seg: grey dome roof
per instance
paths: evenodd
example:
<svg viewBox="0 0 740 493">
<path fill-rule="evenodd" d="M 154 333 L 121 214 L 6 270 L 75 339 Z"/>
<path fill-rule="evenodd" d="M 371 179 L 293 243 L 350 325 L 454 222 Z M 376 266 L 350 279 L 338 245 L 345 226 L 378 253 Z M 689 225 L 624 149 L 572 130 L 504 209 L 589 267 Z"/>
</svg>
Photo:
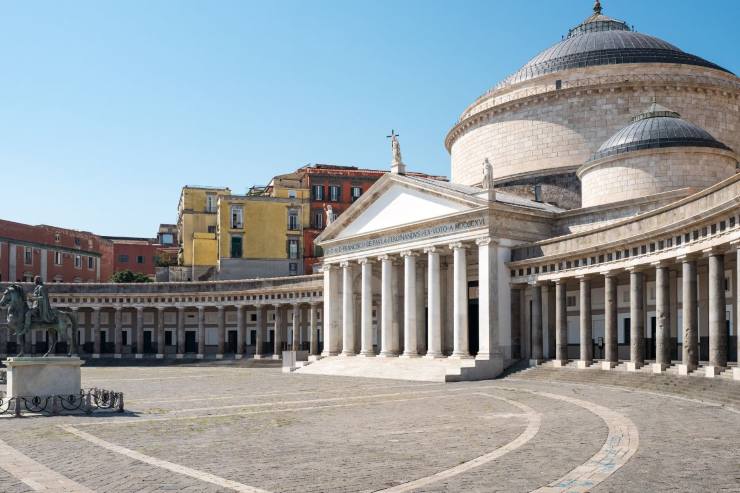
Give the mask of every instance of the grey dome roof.
<svg viewBox="0 0 740 493">
<path fill-rule="evenodd" d="M 638 63 L 667 63 L 693 65 L 711 68 L 731 73 L 722 67 L 694 55 L 684 52 L 675 46 L 655 37 L 635 32 L 624 22 L 602 15 L 600 3 L 594 6 L 594 14 L 576 27 L 572 28 L 563 40 L 538 54 L 519 70 L 498 84 L 497 88 L 531 79 L 545 74 L 573 68 L 613 64 Z"/>
<path fill-rule="evenodd" d="M 730 150 L 726 145 L 718 141 L 702 128 L 680 118 L 679 114 L 655 103 L 646 111 L 634 117 L 629 125 L 621 129 L 601 145 L 591 160 L 595 160 L 614 155 L 644 149 L 691 146 L 696 147 L 706 147 Z"/>
</svg>

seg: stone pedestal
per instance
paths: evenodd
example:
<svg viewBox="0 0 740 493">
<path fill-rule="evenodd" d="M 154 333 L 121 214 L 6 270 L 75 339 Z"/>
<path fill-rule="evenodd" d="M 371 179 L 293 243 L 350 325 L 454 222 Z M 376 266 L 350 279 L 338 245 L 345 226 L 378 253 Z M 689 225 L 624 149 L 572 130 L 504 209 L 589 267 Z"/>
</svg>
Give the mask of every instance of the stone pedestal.
<svg viewBox="0 0 740 493">
<path fill-rule="evenodd" d="M 601 364 L 601 369 L 604 370 L 608 371 L 614 369 L 618 364 L 619 363 L 607 361 L 602 361 Z"/>
<path fill-rule="evenodd" d="M 567 366 L 567 361 L 564 361 L 558 360 L 557 359 L 553 361 L 553 367 L 558 368 L 563 368 Z"/>
<path fill-rule="evenodd" d="M 11 357 L 4 361 L 7 368 L 7 396 L 12 397 L 22 396 L 26 397 L 56 395 L 64 395 L 79 394 L 81 387 L 81 374 L 80 367 L 84 362 L 76 357 Z"/>
<path fill-rule="evenodd" d="M 726 368 L 718 366 L 715 366 L 709 365 L 704 367 L 705 371 L 705 377 L 710 378 L 714 378 L 719 377 L 719 376 Z"/>
<path fill-rule="evenodd" d="M 531 367 L 535 367 L 543 363 L 544 363 L 544 359 L 530 359 L 529 362 L 529 366 Z"/>
<path fill-rule="evenodd" d="M 592 362 L 587 360 L 578 360 L 577 363 L 577 368 L 580 369 L 588 369 L 592 364 Z"/>
<path fill-rule="evenodd" d="M 641 367 L 642 369 L 643 364 L 634 362 L 628 362 L 626 363 L 627 371 L 631 372 L 635 372 L 640 370 Z"/>
<path fill-rule="evenodd" d="M 732 370 L 732 374 L 733 380 L 740 381 L 740 367 L 736 368 L 733 368 Z"/>
<path fill-rule="evenodd" d="M 655 374 L 660 374 L 665 372 L 669 366 L 669 365 L 661 363 L 653 363 L 652 366 L 652 372 Z"/>
<path fill-rule="evenodd" d="M 677 365 L 679 375 L 683 376 L 687 376 L 692 372 L 696 370 L 696 367 L 689 365 L 684 364 L 681 364 Z"/>
</svg>

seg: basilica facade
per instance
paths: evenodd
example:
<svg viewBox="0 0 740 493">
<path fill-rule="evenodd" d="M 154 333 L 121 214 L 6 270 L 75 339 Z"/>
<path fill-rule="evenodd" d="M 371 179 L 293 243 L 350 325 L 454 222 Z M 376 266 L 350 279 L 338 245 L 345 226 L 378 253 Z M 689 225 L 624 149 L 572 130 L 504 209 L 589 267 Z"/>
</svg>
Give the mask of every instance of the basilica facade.
<svg viewBox="0 0 740 493">
<path fill-rule="evenodd" d="M 442 380 L 491 378 L 518 361 L 610 370 L 669 372 L 739 379 L 737 323 L 739 311 L 740 179 L 736 149 L 740 148 L 740 80 L 730 71 L 654 37 L 634 31 L 626 22 L 606 16 L 597 0 L 592 15 L 568 31 L 564 39 L 544 51 L 467 107 L 444 141 L 451 156 L 451 183 L 406 176 L 398 163 L 316 240 L 324 248 L 324 357 L 299 372 Z"/>
</svg>

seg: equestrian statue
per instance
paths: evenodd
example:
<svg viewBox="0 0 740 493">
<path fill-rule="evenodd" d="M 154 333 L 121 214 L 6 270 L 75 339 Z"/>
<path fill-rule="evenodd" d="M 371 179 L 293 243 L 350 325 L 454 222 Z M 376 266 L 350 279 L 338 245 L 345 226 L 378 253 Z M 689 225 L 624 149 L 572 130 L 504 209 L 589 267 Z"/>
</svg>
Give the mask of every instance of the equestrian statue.
<svg viewBox="0 0 740 493">
<path fill-rule="evenodd" d="M 44 356 L 54 353 L 56 345 L 59 340 L 67 343 L 68 357 L 76 353 L 77 319 L 74 313 L 66 311 L 52 309 L 49 300 L 48 292 L 40 277 L 36 276 L 34 280 L 34 291 L 28 297 L 31 303 L 30 308 L 26 301 L 26 295 L 22 285 L 15 283 L 10 284 L 5 290 L 0 301 L 0 308 L 8 306 L 6 324 L 19 338 L 19 352 L 17 356 L 24 356 L 26 337 L 30 330 L 39 329 L 46 330 L 51 339 L 51 344 Z"/>
</svg>

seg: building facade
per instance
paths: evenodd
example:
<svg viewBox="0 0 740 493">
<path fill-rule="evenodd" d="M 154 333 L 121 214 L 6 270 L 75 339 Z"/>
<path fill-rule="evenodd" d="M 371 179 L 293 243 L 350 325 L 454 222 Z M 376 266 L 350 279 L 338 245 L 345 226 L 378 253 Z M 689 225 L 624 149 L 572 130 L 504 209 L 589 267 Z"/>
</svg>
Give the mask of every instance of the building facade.
<svg viewBox="0 0 740 493">
<path fill-rule="evenodd" d="M 112 257 L 113 267 L 113 272 L 117 272 L 129 270 L 133 272 L 148 275 L 153 281 L 156 275 L 156 269 L 161 257 L 169 253 L 163 251 L 164 247 L 155 240 L 157 239 L 126 237 L 117 237 L 105 236 L 104 238 L 112 243 L 113 247 L 113 253 Z"/>
<path fill-rule="evenodd" d="M 45 225 L 33 226 L 4 220 L 0 220 L 0 280 L 4 282 L 21 281 L 31 282 L 35 276 L 40 276 L 46 282 L 106 282 L 112 273 L 112 255 L 113 247 L 110 242 L 92 233 L 72 230 Z"/>
</svg>

